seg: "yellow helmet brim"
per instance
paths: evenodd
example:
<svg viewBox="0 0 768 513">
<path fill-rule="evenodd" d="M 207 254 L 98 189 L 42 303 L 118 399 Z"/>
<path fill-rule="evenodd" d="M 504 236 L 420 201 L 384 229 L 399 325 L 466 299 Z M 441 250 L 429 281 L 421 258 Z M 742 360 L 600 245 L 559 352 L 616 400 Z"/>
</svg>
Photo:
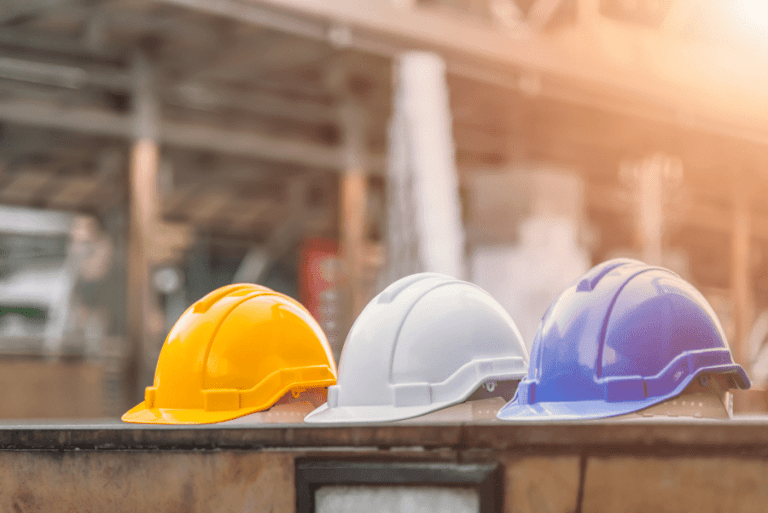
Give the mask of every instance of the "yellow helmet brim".
<svg viewBox="0 0 768 513">
<path fill-rule="evenodd" d="M 121 418 L 122 421 L 131 423 L 171 425 L 188 424 L 208 424 L 221 422 L 234 419 L 254 412 L 242 409 L 235 411 L 208 411 L 201 409 L 181 409 L 159 408 L 147 408 L 144 401 L 124 414 Z"/>
</svg>

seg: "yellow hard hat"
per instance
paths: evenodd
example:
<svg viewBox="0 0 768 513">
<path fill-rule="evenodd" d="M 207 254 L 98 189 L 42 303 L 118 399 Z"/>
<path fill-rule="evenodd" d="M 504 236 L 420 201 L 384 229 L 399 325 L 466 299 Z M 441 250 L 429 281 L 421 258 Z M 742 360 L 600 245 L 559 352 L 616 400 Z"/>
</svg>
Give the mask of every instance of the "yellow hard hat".
<svg viewBox="0 0 768 513">
<path fill-rule="evenodd" d="M 300 303 L 268 288 L 249 284 L 237 284 L 223 287 L 211 292 L 188 308 L 176 323 L 164 343 L 159 356 L 153 386 L 146 388 L 144 401 L 121 416 L 124 422 L 163 424 L 199 424 L 225 421 L 267 409 L 289 392 L 297 394 L 306 389 L 327 387 L 336 383 L 337 371 L 329 344 L 319 325 Z"/>
</svg>

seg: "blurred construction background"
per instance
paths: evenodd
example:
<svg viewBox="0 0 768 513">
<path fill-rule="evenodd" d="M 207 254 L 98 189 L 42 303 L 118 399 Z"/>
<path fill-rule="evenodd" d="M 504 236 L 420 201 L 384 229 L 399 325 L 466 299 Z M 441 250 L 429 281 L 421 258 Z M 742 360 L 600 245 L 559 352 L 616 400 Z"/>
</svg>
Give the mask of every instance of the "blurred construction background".
<svg viewBox="0 0 768 513">
<path fill-rule="evenodd" d="M 349 326 L 368 299 L 393 279 L 418 270 L 441 271 L 468 279 L 487 289 L 509 310 L 530 346 L 540 317 L 559 291 L 593 264 L 618 255 L 673 268 L 702 291 L 719 315 L 737 360 L 749 371 L 758 390 L 737 397 L 737 411 L 765 411 L 768 369 L 768 167 L 768 8 L 755 0 L 0 0 L 0 418 L 116 417 L 144 393 L 166 332 L 188 305 L 216 287 L 238 281 L 258 282 L 304 301 L 326 331 L 337 355 Z"/>
</svg>

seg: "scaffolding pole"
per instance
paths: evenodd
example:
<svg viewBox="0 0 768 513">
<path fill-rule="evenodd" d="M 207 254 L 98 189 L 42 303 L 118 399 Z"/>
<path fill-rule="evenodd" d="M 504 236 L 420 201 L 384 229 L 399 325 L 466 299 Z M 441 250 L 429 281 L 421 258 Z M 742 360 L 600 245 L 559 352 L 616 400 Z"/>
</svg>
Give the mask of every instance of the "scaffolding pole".
<svg viewBox="0 0 768 513">
<path fill-rule="evenodd" d="M 129 170 L 129 252 L 127 294 L 128 332 L 131 347 L 127 385 L 130 397 L 136 395 L 143 399 L 143 388 L 152 384 L 152 374 L 157 356 L 158 327 L 152 321 L 157 317 L 156 300 L 150 287 L 150 247 L 158 209 L 157 185 L 159 162 L 159 151 L 158 142 L 160 118 L 152 65 L 143 54 L 137 52 L 133 65 L 133 143 L 131 148 Z"/>
<path fill-rule="evenodd" d="M 365 168 L 365 144 L 366 122 L 363 110 L 354 100 L 349 100 L 341 109 L 340 115 L 345 138 L 346 166 L 341 178 L 341 257 L 348 288 L 351 319 L 355 318 L 363 309 L 367 300 L 364 294 L 363 279 L 363 255 L 365 248 L 365 225 L 367 209 L 367 180 Z"/>
<path fill-rule="evenodd" d="M 732 343 L 732 350 L 737 363 L 746 364 L 746 355 L 745 340 L 751 330 L 754 311 L 754 304 L 752 276 L 750 265 L 751 241 L 751 222 L 749 209 L 750 203 L 750 197 L 743 175 L 739 173 L 734 181 L 734 208 L 732 238 L 732 252 L 731 279 L 734 302 L 734 313 L 735 339 Z"/>
</svg>

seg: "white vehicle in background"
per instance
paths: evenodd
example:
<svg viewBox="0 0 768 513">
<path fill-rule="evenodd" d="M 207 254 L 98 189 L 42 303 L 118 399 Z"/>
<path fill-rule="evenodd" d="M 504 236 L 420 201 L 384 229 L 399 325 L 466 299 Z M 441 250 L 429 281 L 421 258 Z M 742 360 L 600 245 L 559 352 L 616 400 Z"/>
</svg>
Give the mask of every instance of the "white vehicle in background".
<svg viewBox="0 0 768 513">
<path fill-rule="evenodd" d="M 90 352 L 94 349 L 83 333 L 81 323 L 77 322 L 77 300 L 75 291 L 79 280 L 104 268 L 104 263 L 93 262 L 94 247 L 107 245 L 93 245 L 93 219 L 73 214 L 5 206 L 0 206 L 0 352 L 30 354 L 57 355 Z M 110 258 L 102 252 L 102 260 Z"/>
</svg>

